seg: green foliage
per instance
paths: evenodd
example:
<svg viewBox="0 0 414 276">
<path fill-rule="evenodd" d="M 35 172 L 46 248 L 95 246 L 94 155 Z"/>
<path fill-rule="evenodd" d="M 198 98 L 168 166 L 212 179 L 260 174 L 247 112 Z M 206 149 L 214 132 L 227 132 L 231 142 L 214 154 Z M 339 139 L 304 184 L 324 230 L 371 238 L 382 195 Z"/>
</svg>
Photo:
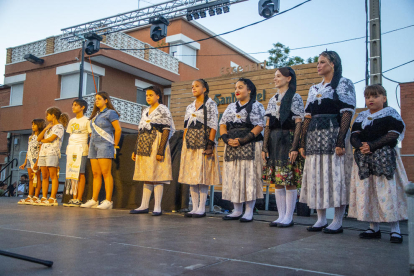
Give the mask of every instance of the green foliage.
<svg viewBox="0 0 414 276">
<path fill-rule="evenodd" d="M 312 57 L 314 58 L 310 57 L 307 59 L 307 63 L 313 63 L 318 62 L 318 56 L 316 56 Z"/>
<path fill-rule="evenodd" d="M 290 48 L 282 44 L 283 43 L 277 42 L 279 43 L 274 44 L 272 49 L 268 51 L 270 55 L 267 61 L 267 66 L 273 66 L 273 68 L 279 68 L 289 66 L 304 64 L 305 62 L 306 61 L 302 58 L 298 56 L 290 56 Z M 318 56 L 314 56 L 316 57 L 311 57 L 307 59 L 307 63 L 310 63 L 317 62 L 318 58 Z"/>
</svg>

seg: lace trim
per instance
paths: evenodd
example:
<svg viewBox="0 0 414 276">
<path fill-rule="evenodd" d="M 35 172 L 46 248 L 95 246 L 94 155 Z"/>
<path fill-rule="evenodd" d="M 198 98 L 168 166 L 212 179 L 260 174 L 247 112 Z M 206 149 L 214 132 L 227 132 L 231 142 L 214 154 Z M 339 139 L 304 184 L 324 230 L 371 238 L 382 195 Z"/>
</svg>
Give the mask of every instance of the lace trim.
<svg viewBox="0 0 414 276">
<path fill-rule="evenodd" d="M 203 124 L 204 124 L 204 111 L 203 107 L 200 107 L 197 111 L 195 105 L 195 101 L 187 107 L 184 121 L 188 121 L 187 127 L 191 125 L 192 124 L 196 124 L 197 121 Z M 217 104 L 210 98 L 209 98 L 206 103 L 207 113 L 207 125 L 208 127 L 216 130 L 217 132 L 218 126 L 218 113 Z"/>
<path fill-rule="evenodd" d="M 372 125 L 373 121 L 376 119 L 378 119 L 390 116 L 395 119 L 402 122 L 404 126 L 404 129 L 402 133 L 395 131 L 396 133 L 400 134 L 399 139 L 397 140 L 401 142 L 404 138 L 405 134 L 406 126 L 400 115 L 394 108 L 390 107 L 386 107 L 381 110 L 373 114 L 371 114 L 369 110 L 368 110 L 361 112 L 355 120 L 355 122 L 359 123 L 362 122 L 361 127 L 363 129 L 368 125 Z"/>
<path fill-rule="evenodd" d="M 224 124 L 232 122 L 235 123 L 245 123 L 247 118 L 248 114 L 245 108 L 241 109 L 240 112 L 237 112 L 237 108 L 236 103 L 231 103 L 224 112 L 219 124 L 221 125 Z M 251 123 L 255 126 L 259 126 L 264 127 L 265 125 L 265 120 L 264 118 L 265 112 L 264 108 L 262 104 L 257 101 L 253 103 L 252 110 L 250 114 L 250 119 Z"/>
<path fill-rule="evenodd" d="M 188 128 L 185 139 L 186 141 L 187 149 L 205 149 L 206 145 L 206 142 L 204 138 L 204 127 L 198 129 L 196 128 Z M 207 137 L 209 137 L 211 130 L 208 126 L 207 131 Z"/>
<path fill-rule="evenodd" d="M 292 119 L 299 118 L 304 119 L 305 113 L 303 102 L 303 101 L 300 95 L 296 93 L 292 99 L 292 103 L 291 108 L 292 113 L 295 114 L 292 118 Z M 280 109 L 282 100 L 283 99 L 279 100 L 278 99 L 279 94 L 278 93 L 272 97 L 269 101 L 265 114 L 266 115 L 270 115 L 277 118 L 278 119 L 280 119 Z"/>
<path fill-rule="evenodd" d="M 137 155 L 142 156 L 150 156 L 152 151 L 152 147 L 157 135 L 157 130 L 155 129 L 150 130 L 144 129 L 143 129 L 139 131 L 137 141 Z"/>
<path fill-rule="evenodd" d="M 344 113 L 344 112 L 348 111 L 352 113 L 352 116 L 355 112 L 355 109 L 349 108 L 343 108 L 345 109 L 341 109 L 340 112 L 340 113 Z"/>
<path fill-rule="evenodd" d="M 226 162 L 229 162 L 237 160 L 254 160 L 255 154 L 255 142 L 254 140 L 244 145 L 236 147 L 232 147 L 227 145 L 225 149 L 225 154 L 224 158 Z M 228 135 L 230 139 L 240 138 L 244 137 L 250 133 L 250 129 L 248 128 L 241 128 L 237 129 L 232 129 L 228 131 Z"/>
<path fill-rule="evenodd" d="M 151 107 L 148 107 L 143 111 L 140 122 L 138 128 L 138 130 L 142 130 L 144 129 L 151 130 L 151 123 L 154 124 L 158 124 L 167 125 L 171 127 L 169 128 L 164 128 L 166 129 L 170 129 L 169 139 L 175 132 L 175 127 L 174 122 L 172 118 L 171 112 L 169 111 L 168 107 L 162 104 L 160 104 L 155 110 L 154 109 L 150 115 L 149 112 L 149 108 Z"/>
<path fill-rule="evenodd" d="M 396 153 L 394 149 L 389 146 L 384 146 L 383 148 L 376 150 L 371 154 L 363 154 L 357 149 L 354 153 L 355 162 L 359 168 L 358 173 L 361 180 L 368 178 L 370 175 L 381 176 L 385 176 L 387 180 L 391 180 L 393 178 L 396 168 Z"/>
</svg>

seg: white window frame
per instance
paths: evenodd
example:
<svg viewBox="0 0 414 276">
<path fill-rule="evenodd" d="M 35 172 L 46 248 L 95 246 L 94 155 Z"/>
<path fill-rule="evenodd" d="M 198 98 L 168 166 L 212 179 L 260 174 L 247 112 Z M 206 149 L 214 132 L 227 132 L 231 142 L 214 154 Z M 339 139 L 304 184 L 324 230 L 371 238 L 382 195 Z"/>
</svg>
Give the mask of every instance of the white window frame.
<svg viewBox="0 0 414 276">
<path fill-rule="evenodd" d="M 180 33 L 175 35 L 169 36 L 166 38 L 166 42 L 170 44 L 170 55 L 174 56 L 175 57 L 181 62 L 198 70 L 197 65 L 197 60 L 198 50 L 200 50 L 200 45 L 198 42 L 192 42 L 194 40 Z M 194 50 L 195 54 L 193 62 L 192 63 L 194 64 L 189 64 L 188 62 L 183 59 L 187 57 L 188 56 L 183 56 L 186 48 L 187 47 L 193 50 Z M 188 43 L 186 42 L 191 42 L 193 43 L 191 43 L 184 45 L 175 46 L 175 44 Z"/>
<path fill-rule="evenodd" d="M 135 79 L 135 85 L 137 89 L 137 93 L 138 93 L 138 89 L 143 90 L 148 87 L 151 86 L 153 86 L 153 84 L 145 82 L 146 81 L 140 81 L 142 80 Z M 144 104 L 140 103 L 138 104 L 147 105 L 146 103 Z"/>
<path fill-rule="evenodd" d="M 23 105 L 24 89 L 24 83 L 26 79 L 26 74 L 20 74 L 18 75 L 17 75 L 9 77 L 5 77 L 4 82 L 5 85 L 7 85 L 11 87 L 10 94 L 9 102 L 9 106 L 19 106 Z M 23 89 L 22 94 L 21 103 L 17 104 L 10 104 L 12 103 L 13 91 L 13 86 L 15 85 L 23 85 Z"/>
</svg>

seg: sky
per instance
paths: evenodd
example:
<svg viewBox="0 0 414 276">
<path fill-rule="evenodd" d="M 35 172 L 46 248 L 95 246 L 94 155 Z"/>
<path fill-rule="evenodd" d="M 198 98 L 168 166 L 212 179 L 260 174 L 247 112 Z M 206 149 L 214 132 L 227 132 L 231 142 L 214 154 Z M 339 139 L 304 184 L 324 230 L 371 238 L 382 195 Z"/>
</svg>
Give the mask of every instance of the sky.
<svg viewBox="0 0 414 276">
<path fill-rule="evenodd" d="M 272 48 L 273 44 L 279 42 L 293 49 L 365 36 L 365 0 L 313 0 L 293 10 L 270 19 L 266 21 L 221 37 L 248 53 L 265 52 Z M 4 77 L 4 69 L 6 58 L 6 48 L 24 44 L 62 33 L 61 29 L 66 27 L 137 9 L 139 0 L 127 0 L 117 1 L 105 0 L 86 2 L 82 0 L 65 1 L 61 0 L 0 0 L 0 75 Z M 306 59 L 320 54 L 325 48 L 338 52 L 342 60 L 343 76 L 355 82 L 364 79 L 365 69 L 365 39 L 330 45 L 291 51 L 291 55 Z M 201 24 L 218 34 L 238 28 L 263 19 L 258 13 L 258 0 L 250 0 L 231 6 L 229 13 L 197 20 Z M 384 71 L 414 59 L 414 26 L 406 29 L 382 35 L 382 67 Z M 381 33 L 414 24 L 414 0 L 381 0 Z M 414 82 L 414 62 L 409 64 L 386 73 L 384 75 L 399 82 Z M 383 84 L 388 94 L 389 105 L 399 110 L 396 98 L 396 84 L 384 79 Z M 365 86 L 364 81 L 355 85 L 357 96 L 357 107 L 364 107 L 363 91 Z M 280 0 L 281 12 L 306 0 Z M 140 0 L 140 7 L 165 2 L 164 0 Z M 263 60 L 268 59 L 268 54 L 252 54 L 256 59 Z M 0 78 L 0 83 L 4 82 L 4 78 Z"/>
</svg>

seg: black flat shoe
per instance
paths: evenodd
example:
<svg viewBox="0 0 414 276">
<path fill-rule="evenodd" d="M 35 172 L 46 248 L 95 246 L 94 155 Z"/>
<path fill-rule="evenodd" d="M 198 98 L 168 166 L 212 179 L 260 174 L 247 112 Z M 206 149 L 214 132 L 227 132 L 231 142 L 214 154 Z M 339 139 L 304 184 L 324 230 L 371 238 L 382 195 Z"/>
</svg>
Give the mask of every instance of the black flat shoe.
<svg viewBox="0 0 414 276">
<path fill-rule="evenodd" d="M 161 216 L 162 214 L 162 212 L 152 212 L 152 216 Z"/>
<path fill-rule="evenodd" d="M 390 235 L 390 242 L 393 243 L 402 243 L 403 241 L 403 236 L 399 233 L 395 232 L 391 232 Z M 396 237 L 391 235 L 396 234 L 400 236 L 401 237 Z"/>
<path fill-rule="evenodd" d="M 278 223 L 274 222 L 270 222 L 269 225 L 269 227 L 277 227 L 278 225 Z"/>
<path fill-rule="evenodd" d="M 249 220 L 244 218 L 240 218 L 239 221 L 242 223 L 248 222 L 252 222 L 253 220 L 253 218 Z"/>
<path fill-rule="evenodd" d="M 237 217 L 231 217 L 228 215 L 225 216 L 221 218 L 224 220 L 238 220 L 243 216 L 241 215 Z"/>
<path fill-rule="evenodd" d="M 206 213 L 205 212 L 202 214 L 193 214 L 192 217 L 195 218 L 199 218 L 206 217 Z"/>
<path fill-rule="evenodd" d="M 381 234 L 380 230 L 376 232 L 372 229 L 368 229 L 365 231 L 372 231 L 370 232 L 363 232 L 359 234 L 359 237 L 362 239 L 381 239 Z"/>
<path fill-rule="evenodd" d="M 343 233 L 343 229 L 342 226 L 336 230 L 334 230 L 326 228 L 323 229 L 323 233 L 328 234 L 336 234 Z"/>
<path fill-rule="evenodd" d="M 130 211 L 130 214 L 144 214 L 149 213 L 149 208 L 142 210 L 137 210 L 135 209 Z"/>
<path fill-rule="evenodd" d="M 185 212 L 184 217 L 190 218 L 193 217 L 193 214 L 187 213 L 186 214 Z"/>
<path fill-rule="evenodd" d="M 293 219 L 289 224 L 285 224 L 279 223 L 277 227 L 283 228 L 292 227 L 294 224 Z"/>
<path fill-rule="evenodd" d="M 326 225 L 319 227 L 315 227 L 311 226 L 306 228 L 308 230 L 306 231 L 313 232 L 318 232 L 323 231 L 321 230 L 325 228 L 329 225 L 328 224 L 324 224 Z"/>
</svg>

